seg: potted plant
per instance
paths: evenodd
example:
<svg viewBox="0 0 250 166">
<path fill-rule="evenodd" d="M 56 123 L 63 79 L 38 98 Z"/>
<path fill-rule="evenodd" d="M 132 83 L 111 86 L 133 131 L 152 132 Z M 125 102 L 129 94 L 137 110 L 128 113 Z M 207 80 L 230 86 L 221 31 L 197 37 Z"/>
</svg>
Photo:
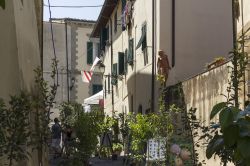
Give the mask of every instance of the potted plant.
<svg viewBox="0 0 250 166">
<path fill-rule="evenodd" d="M 120 143 L 114 143 L 112 147 L 113 147 L 113 151 L 115 155 L 116 154 L 118 157 L 122 151 L 123 147 L 124 146 Z"/>
</svg>

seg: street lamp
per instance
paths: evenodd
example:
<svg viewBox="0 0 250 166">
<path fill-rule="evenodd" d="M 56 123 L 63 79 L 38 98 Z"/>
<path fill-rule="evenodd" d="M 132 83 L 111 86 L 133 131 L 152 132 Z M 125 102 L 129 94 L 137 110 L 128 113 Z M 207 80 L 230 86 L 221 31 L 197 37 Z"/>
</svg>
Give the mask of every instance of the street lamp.
<svg viewBox="0 0 250 166">
<path fill-rule="evenodd" d="M 102 74 L 103 76 L 105 71 L 105 66 L 101 60 L 99 63 L 99 69 Z"/>
</svg>

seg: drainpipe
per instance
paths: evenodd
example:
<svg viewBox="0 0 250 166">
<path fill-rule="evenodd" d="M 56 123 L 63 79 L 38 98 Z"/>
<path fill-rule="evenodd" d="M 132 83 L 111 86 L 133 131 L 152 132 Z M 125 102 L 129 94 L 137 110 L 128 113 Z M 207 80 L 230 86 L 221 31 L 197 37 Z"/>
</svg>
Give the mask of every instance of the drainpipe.
<svg viewBox="0 0 250 166">
<path fill-rule="evenodd" d="M 175 29 L 176 25 L 175 18 L 175 13 L 176 7 L 175 0 L 172 0 L 172 67 L 176 66 L 175 65 Z"/>
<path fill-rule="evenodd" d="M 66 70 L 67 82 L 66 86 L 67 84 L 67 99 L 68 103 L 70 101 L 69 96 L 70 98 L 69 92 L 70 94 L 69 79 L 69 69 L 68 54 L 68 33 L 67 22 L 65 19 L 65 42 L 66 50 L 65 48 L 66 54 Z"/>
<path fill-rule="evenodd" d="M 111 76 L 112 78 L 113 69 L 113 65 L 112 67 L 113 63 L 113 42 L 112 37 L 113 39 L 113 31 L 112 33 L 113 29 L 112 27 L 113 23 L 112 25 L 112 20 L 110 17 L 110 37 L 111 51 Z M 112 116 L 114 116 L 114 87 L 112 84 Z"/>
<path fill-rule="evenodd" d="M 151 111 L 154 112 L 155 112 L 155 0 L 152 0 L 152 78 L 151 82 L 152 80 L 151 93 Z"/>
<path fill-rule="evenodd" d="M 42 0 L 42 7 L 41 16 L 42 14 L 41 18 L 42 16 L 41 21 L 41 29 L 40 38 L 41 42 L 40 40 L 40 47 L 41 45 L 40 51 L 41 65 L 41 70 L 43 73 L 43 30 L 44 28 L 43 23 L 44 15 L 43 17 L 44 13 L 43 2 Z"/>
<path fill-rule="evenodd" d="M 233 47 L 235 51 L 237 48 L 237 27 L 235 15 L 235 0 L 232 0 L 232 22 L 233 26 L 232 24 L 233 28 L 232 26 L 233 30 Z M 237 59 L 234 55 L 232 62 L 234 66 L 234 68 L 233 73 L 236 78 L 238 77 L 238 70 L 237 63 Z M 235 105 L 238 109 L 239 106 L 239 102 L 238 98 L 239 96 L 238 91 L 238 87 L 236 87 L 235 92 L 235 100 L 234 98 Z"/>
<path fill-rule="evenodd" d="M 241 13 L 242 28 L 242 38 L 243 36 L 242 51 L 244 55 L 245 53 L 245 42 L 244 27 L 244 6 L 243 8 L 244 4 L 243 0 L 241 0 L 241 11 L 242 15 Z M 243 92 L 244 98 L 243 96 L 244 103 L 243 101 L 244 105 L 243 103 L 243 108 L 245 108 L 246 96 L 246 73 L 244 73 L 243 80 L 243 85 L 244 83 L 243 88 Z M 247 56 L 247 60 L 248 62 L 248 58 Z"/>
</svg>

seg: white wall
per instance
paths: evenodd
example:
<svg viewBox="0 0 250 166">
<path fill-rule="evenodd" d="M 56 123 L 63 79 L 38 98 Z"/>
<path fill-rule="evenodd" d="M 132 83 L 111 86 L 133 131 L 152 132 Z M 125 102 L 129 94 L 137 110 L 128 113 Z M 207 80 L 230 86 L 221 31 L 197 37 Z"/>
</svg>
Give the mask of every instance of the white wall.
<svg viewBox="0 0 250 166">
<path fill-rule="evenodd" d="M 146 22 L 147 26 L 148 64 L 144 66 L 144 57 L 140 47 L 134 53 L 134 67 L 128 65 L 128 70 L 127 74 L 122 76 L 123 79 L 118 81 L 118 85 L 114 87 L 114 111 L 121 112 L 137 111 L 140 104 L 141 104 L 144 110 L 150 108 L 151 88 L 151 77 L 150 73 L 152 69 L 151 61 L 152 62 L 152 26 L 152 6 L 151 8 L 152 3 L 151 1 L 137 0 L 134 5 L 133 22 L 134 23 L 131 28 L 131 38 L 134 38 L 134 47 L 136 47 L 139 40 L 141 36 L 141 29 L 142 25 Z M 128 49 L 128 41 L 129 35 L 127 30 L 123 32 L 121 30 L 121 25 L 118 26 L 118 30 L 116 34 L 113 27 L 113 63 L 118 63 L 118 52 L 125 52 L 125 49 Z M 105 75 L 111 74 L 111 47 L 106 47 L 106 52 L 104 58 L 104 63 L 106 66 L 105 71 Z M 107 97 L 105 100 L 105 112 L 111 116 L 112 110 L 112 103 L 111 92 L 109 95 L 107 92 Z M 115 11 L 118 10 L 118 20 L 119 20 L 121 11 L 121 1 L 119 1 L 119 5 L 117 7 L 114 11 L 111 17 L 113 20 Z M 133 109 L 131 110 L 129 105 L 133 103 L 130 100 L 132 94 L 134 99 L 133 104 Z M 119 25 L 122 22 L 118 21 Z M 106 77 L 107 82 L 108 84 L 108 80 Z M 110 23 L 107 24 L 110 26 Z"/>
<path fill-rule="evenodd" d="M 212 0 L 209 1 L 205 0 L 175 0 L 175 41 L 175 65 L 170 72 L 170 77 L 168 81 L 168 85 L 172 85 L 191 77 L 203 71 L 206 64 L 212 61 L 217 57 L 228 57 L 228 54 L 232 47 L 233 42 L 232 33 L 231 2 L 227 0 L 220 0 L 222 1 Z M 157 50 L 164 50 L 168 55 L 170 63 L 172 62 L 172 0 L 157 0 L 157 15 L 159 16 L 157 22 Z"/>
<path fill-rule="evenodd" d="M 83 70 L 89 71 L 92 65 L 87 64 L 87 42 L 91 40 L 89 39 L 94 23 L 82 22 L 74 22 L 67 21 L 68 55 L 69 82 L 69 86 L 73 85 L 72 84 L 71 80 L 75 78 L 75 82 L 73 87 L 69 93 L 71 101 L 75 101 L 79 103 L 82 103 L 84 99 L 92 95 L 92 84 L 97 84 L 101 85 L 101 76 L 97 66 L 94 75 L 91 84 L 81 82 L 82 80 L 80 71 Z M 65 25 L 64 21 L 60 23 L 53 22 L 53 26 L 55 46 L 57 57 L 59 61 L 58 65 L 59 73 L 59 84 L 58 91 L 56 97 L 57 104 L 67 101 L 68 96 L 67 78 L 67 73 L 66 50 L 66 34 Z M 44 75 L 51 85 L 54 81 L 50 79 L 51 65 L 51 59 L 54 58 L 53 51 L 51 36 L 50 28 L 50 24 L 47 22 L 44 23 Z M 93 55 L 97 54 L 95 49 L 97 49 L 96 45 L 99 41 L 95 40 L 94 42 Z M 95 57 L 94 55 L 93 61 Z"/>
</svg>

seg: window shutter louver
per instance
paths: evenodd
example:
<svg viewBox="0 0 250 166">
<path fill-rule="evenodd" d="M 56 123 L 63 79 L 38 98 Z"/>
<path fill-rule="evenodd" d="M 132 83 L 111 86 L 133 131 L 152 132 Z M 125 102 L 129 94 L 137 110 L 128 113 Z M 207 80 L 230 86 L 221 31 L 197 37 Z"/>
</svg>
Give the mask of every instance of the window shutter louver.
<svg viewBox="0 0 250 166">
<path fill-rule="evenodd" d="M 124 74 L 127 74 L 128 70 L 128 51 L 126 48 L 124 58 Z"/>
<path fill-rule="evenodd" d="M 119 75 L 124 75 L 124 53 L 123 52 L 119 52 L 118 55 L 118 61 L 119 59 L 118 63 L 119 71 L 118 69 Z"/>
<path fill-rule="evenodd" d="M 87 64 L 92 64 L 93 62 L 93 43 L 91 42 L 87 42 Z"/>
<path fill-rule="evenodd" d="M 131 65 L 133 64 L 134 52 L 134 39 L 130 39 L 129 42 L 129 47 L 128 54 L 127 63 Z"/>
<path fill-rule="evenodd" d="M 112 75 L 111 84 L 113 85 L 117 85 L 118 82 L 117 79 L 118 74 L 117 69 L 117 65 L 118 67 L 117 63 L 116 63 L 112 65 Z"/>
<path fill-rule="evenodd" d="M 143 38 L 141 48 L 143 50 L 145 50 L 147 47 L 147 32 L 146 23 L 142 28 L 142 34 L 146 36 L 144 37 Z"/>
</svg>

